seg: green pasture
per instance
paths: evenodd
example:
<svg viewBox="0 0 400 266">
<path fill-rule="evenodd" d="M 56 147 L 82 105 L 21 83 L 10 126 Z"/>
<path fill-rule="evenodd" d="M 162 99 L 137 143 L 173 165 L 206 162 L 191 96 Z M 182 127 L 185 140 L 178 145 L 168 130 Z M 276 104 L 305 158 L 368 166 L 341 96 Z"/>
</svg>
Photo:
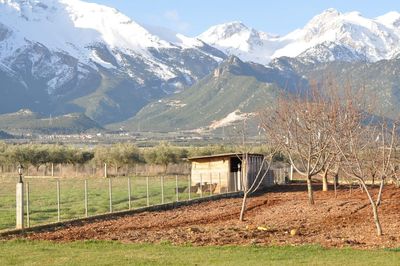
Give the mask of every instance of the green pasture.
<svg viewBox="0 0 400 266">
<path fill-rule="evenodd" d="M 48 223 L 57 222 L 58 218 L 57 203 L 57 179 L 38 179 L 25 179 L 25 185 L 29 183 L 29 206 L 30 226 Z M 85 217 L 85 179 L 72 178 L 70 179 L 60 179 L 60 216 L 61 220 L 66 220 Z M 102 178 L 87 179 L 88 193 L 88 216 L 110 212 L 109 203 L 109 179 Z M 12 179 L 0 179 L 0 230 L 15 228 L 15 194 L 16 180 Z M 113 212 L 125 210 L 129 210 L 128 177 L 112 178 L 112 198 Z M 131 177 L 131 209 L 147 206 L 147 184 L 146 177 Z M 149 177 L 149 205 L 162 204 L 161 177 Z M 176 176 L 164 177 L 164 203 L 176 201 Z M 178 176 L 179 200 L 184 200 L 189 198 L 189 194 L 183 191 L 188 187 L 189 183 L 188 176 Z M 200 196 L 191 192 L 191 198 L 196 198 Z"/>
</svg>

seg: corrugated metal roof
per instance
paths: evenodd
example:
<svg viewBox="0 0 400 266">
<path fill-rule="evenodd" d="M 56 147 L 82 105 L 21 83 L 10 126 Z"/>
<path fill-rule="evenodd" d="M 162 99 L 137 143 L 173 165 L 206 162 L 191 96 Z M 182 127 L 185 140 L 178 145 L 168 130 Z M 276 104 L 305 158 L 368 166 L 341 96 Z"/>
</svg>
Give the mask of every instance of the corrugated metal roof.
<svg viewBox="0 0 400 266">
<path fill-rule="evenodd" d="M 226 157 L 241 157 L 245 154 L 241 153 L 227 153 L 225 154 L 207 155 L 203 156 L 199 156 L 188 158 L 189 162 L 190 161 L 201 159 L 213 158 Z M 265 156 L 261 154 L 249 153 L 247 154 L 250 156 Z"/>
</svg>

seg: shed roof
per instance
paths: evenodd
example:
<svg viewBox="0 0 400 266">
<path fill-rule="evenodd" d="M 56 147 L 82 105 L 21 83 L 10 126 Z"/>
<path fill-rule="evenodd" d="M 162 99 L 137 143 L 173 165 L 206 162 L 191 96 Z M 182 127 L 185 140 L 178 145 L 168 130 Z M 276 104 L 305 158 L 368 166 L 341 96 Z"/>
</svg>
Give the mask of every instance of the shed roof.
<svg viewBox="0 0 400 266">
<path fill-rule="evenodd" d="M 203 156 L 199 156 L 188 158 L 189 161 L 192 161 L 200 159 L 214 158 L 233 157 L 243 157 L 244 154 L 242 153 L 226 153 L 224 154 L 209 155 Z M 265 156 L 261 154 L 252 153 L 248 153 L 249 156 Z"/>
</svg>

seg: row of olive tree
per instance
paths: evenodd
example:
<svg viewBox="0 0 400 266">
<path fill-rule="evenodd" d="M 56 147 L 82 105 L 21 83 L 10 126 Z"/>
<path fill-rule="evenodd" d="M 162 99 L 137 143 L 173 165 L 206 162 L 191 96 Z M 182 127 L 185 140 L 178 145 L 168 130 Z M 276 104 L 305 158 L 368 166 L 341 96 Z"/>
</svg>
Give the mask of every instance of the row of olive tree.
<svg viewBox="0 0 400 266">
<path fill-rule="evenodd" d="M 0 166 L 17 164 L 28 165 L 32 165 L 38 170 L 40 166 L 51 164 L 61 164 L 82 165 L 89 164 L 100 166 L 106 164 L 115 168 L 117 173 L 120 168 L 127 166 L 133 166 L 139 164 L 161 165 L 166 170 L 169 164 L 176 164 L 185 163 L 187 158 L 196 156 L 209 155 L 221 153 L 234 152 L 238 148 L 219 145 L 211 145 L 200 147 L 180 147 L 174 146 L 168 143 L 163 142 L 156 146 L 147 148 L 139 148 L 131 143 L 119 143 L 111 145 L 100 145 L 93 148 L 85 148 L 62 145 L 36 144 L 26 144 L 16 145 L 0 143 Z"/>
</svg>

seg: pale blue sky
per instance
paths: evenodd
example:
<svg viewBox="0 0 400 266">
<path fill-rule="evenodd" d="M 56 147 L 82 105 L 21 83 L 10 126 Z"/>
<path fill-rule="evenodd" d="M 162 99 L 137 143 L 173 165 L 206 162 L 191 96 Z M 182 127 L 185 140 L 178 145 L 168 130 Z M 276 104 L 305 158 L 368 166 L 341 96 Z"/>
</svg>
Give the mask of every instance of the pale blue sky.
<svg viewBox="0 0 400 266">
<path fill-rule="evenodd" d="M 396 0 L 308 0 L 301 1 L 291 0 L 249 0 L 245 1 L 231 0 L 86 0 L 86 1 L 99 3 L 114 7 L 121 11 L 130 17 L 135 21 L 140 23 L 166 27 L 190 36 L 194 36 L 199 34 L 213 25 L 226 22 L 238 20 L 251 27 L 268 32 L 282 35 L 302 26 L 315 15 L 330 7 L 335 8 L 341 12 L 357 11 L 361 12 L 363 16 L 372 18 L 386 13 L 390 11 L 400 11 L 400 1 Z"/>
</svg>

